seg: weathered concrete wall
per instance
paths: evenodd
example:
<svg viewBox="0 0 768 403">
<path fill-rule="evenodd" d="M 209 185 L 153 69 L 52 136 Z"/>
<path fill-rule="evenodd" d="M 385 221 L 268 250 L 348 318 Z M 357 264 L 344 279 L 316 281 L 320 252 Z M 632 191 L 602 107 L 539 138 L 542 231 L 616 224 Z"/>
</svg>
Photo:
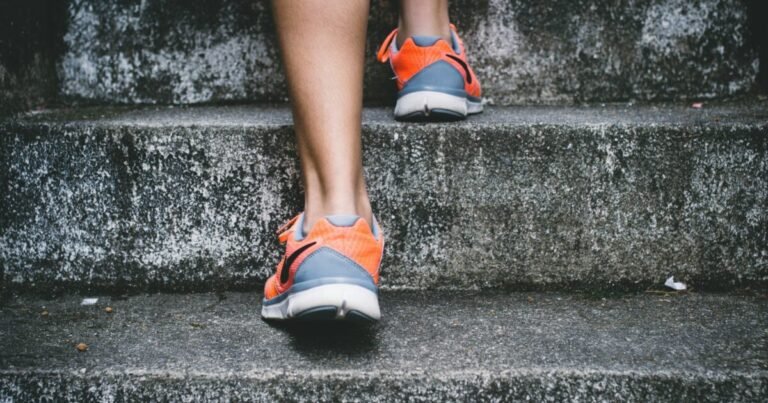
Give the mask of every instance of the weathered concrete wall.
<svg viewBox="0 0 768 403">
<path fill-rule="evenodd" d="M 387 287 L 428 288 L 512 287 L 563 288 L 646 287 L 673 275 L 696 286 L 731 287 L 744 283 L 765 284 L 768 277 L 768 109 L 764 102 L 741 106 L 708 106 L 704 111 L 678 107 L 538 108 L 493 109 L 464 123 L 445 125 L 408 125 L 392 122 L 387 108 L 366 111 L 364 135 L 366 166 L 374 207 L 388 237 L 382 280 Z M 0 257 L 7 287 L 45 289 L 52 286 L 159 289 L 252 287 L 270 275 L 281 254 L 273 230 L 300 209 L 300 190 L 289 113 L 285 108 L 224 107 L 127 111 L 96 109 L 83 112 L 37 115 L 0 125 L 2 209 L 0 213 Z"/>
<path fill-rule="evenodd" d="M 740 0 L 546 0 L 478 1 L 460 0 L 451 2 L 451 13 L 469 48 L 471 61 L 485 87 L 485 95 L 496 104 L 506 104 L 722 97 L 746 93 L 754 88 L 759 59 L 747 25 L 747 6 Z M 61 94 L 65 98 L 118 103 L 191 103 L 238 100 L 262 101 L 285 100 L 286 92 L 267 1 L 229 0 L 198 2 L 166 0 L 139 1 L 85 0 L 69 4 L 69 28 L 65 38 L 68 50 L 60 62 Z M 376 63 L 372 54 L 397 20 L 390 3 L 372 2 L 368 41 L 366 99 L 372 102 L 390 102 L 394 92 L 387 66 Z"/>
</svg>

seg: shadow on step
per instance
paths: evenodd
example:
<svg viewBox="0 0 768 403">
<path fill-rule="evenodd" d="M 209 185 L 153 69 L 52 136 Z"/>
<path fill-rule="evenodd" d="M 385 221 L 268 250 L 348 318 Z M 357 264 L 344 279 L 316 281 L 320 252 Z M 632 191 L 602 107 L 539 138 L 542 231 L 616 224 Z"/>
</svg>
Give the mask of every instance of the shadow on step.
<svg viewBox="0 0 768 403">
<path fill-rule="evenodd" d="M 329 353 L 353 356 L 370 353 L 378 348 L 377 326 L 373 324 L 325 321 L 310 321 L 287 323 L 276 321 L 265 321 L 270 326 L 287 334 L 290 338 L 291 347 L 306 357 L 316 356 L 320 358 Z"/>
</svg>

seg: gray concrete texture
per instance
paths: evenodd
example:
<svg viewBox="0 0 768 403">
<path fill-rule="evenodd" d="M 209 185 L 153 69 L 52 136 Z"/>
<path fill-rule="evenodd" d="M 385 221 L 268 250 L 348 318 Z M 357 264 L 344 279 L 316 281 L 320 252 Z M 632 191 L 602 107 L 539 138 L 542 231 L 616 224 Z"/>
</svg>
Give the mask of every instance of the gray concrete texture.
<svg viewBox="0 0 768 403">
<path fill-rule="evenodd" d="M 546 293 L 402 292 L 382 293 L 383 320 L 373 328 L 311 324 L 289 326 L 265 324 L 258 316 L 261 295 L 255 293 L 144 295 L 125 297 L 100 297 L 97 305 L 81 306 L 79 296 L 38 299 L 30 296 L 6 299 L 0 308 L 0 396 L 3 400 L 104 401 L 576 401 L 764 402 L 768 397 L 768 299 L 759 295 L 645 293 L 601 298 L 591 295 Z M 89 348 L 81 353 L 74 346 L 84 342 Z"/>
<path fill-rule="evenodd" d="M 661 284 L 671 274 L 695 287 L 724 288 L 766 285 L 768 274 L 768 110 L 765 101 L 745 104 L 706 105 L 698 110 L 686 105 L 492 108 L 468 121 L 451 124 L 403 124 L 392 121 L 389 108 L 365 109 L 363 134 L 365 167 L 374 208 L 388 238 L 382 276 L 384 288 L 635 289 Z M 0 263 L 6 288 L 47 291 L 51 288 L 177 290 L 255 289 L 271 274 L 283 251 L 273 234 L 280 224 L 300 211 L 302 198 L 290 114 L 285 107 L 103 108 L 50 111 L 0 123 L 0 182 L 3 208 L 0 212 Z"/>
<path fill-rule="evenodd" d="M 755 40 L 748 25 L 748 4 L 739 0 L 512 0 L 455 0 L 451 2 L 451 13 L 469 49 L 470 61 L 484 86 L 486 99 L 497 105 L 602 101 L 655 100 L 727 97 L 755 91 L 759 64 Z M 116 103 L 174 103 L 179 104 L 228 101 L 285 101 L 286 91 L 268 1 L 226 0 L 199 2 L 163 0 L 138 1 L 86 0 L 68 3 L 68 27 L 64 40 L 67 50 L 59 60 L 60 94 L 65 100 Z M 365 100 L 376 103 L 391 103 L 395 93 L 390 68 L 375 61 L 374 52 L 396 22 L 394 2 L 372 2 L 367 41 Z"/>
</svg>

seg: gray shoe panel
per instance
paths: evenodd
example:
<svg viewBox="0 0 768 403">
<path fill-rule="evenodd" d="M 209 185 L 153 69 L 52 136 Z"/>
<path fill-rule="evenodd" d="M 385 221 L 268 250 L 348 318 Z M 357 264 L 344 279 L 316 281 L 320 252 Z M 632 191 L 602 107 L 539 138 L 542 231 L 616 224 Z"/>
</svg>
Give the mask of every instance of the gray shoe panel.
<svg viewBox="0 0 768 403">
<path fill-rule="evenodd" d="M 419 91 L 434 91 L 462 97 L 466 97 L 464 78 L 458 70 L 452 65 L 446 61 L 440 60 L 426 67 L 412 77 L 398 94 L 400 96 Z"/>
<path fill-rule="evenodd" d="M 344 279 L 348 279 L 355 283 L 361 282 L 370 284 L 375 290 L 375 285 L 371 276 L 364 268 L 349 258 L 330 248 L 326 247 L 322 247 L 307 257 L 301 264 L 297 270 L 294 280 L 294 284 L 298 284 L 326 278 Z"/>
<path fill-rule="evenodd" d="M 410 37 L 416 45 L 420 47 L 428 47 L 434 45 L 438 40 L 443 39 L 439 36 L 427 36 L 415 35 Z"/>
</svg>

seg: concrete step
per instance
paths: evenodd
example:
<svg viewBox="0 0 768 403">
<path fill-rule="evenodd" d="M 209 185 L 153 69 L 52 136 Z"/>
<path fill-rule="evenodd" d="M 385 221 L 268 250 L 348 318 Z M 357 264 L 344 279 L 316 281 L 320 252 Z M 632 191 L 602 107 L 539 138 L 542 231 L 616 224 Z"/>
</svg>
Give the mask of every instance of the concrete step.
<svg viewBox="0 0 768 403">
<path fill-rule="evenodd" d="M 81 306 L 79 296 L 40 299 L 25 297 L 7 299 L 0 309 L 0 396 L 3 400 L 100 401 L 403 401 L 519 401 L 765 401 L 768 397 L 768 300 L 765 295 L 697 294 L 636 294 L 603 298 L 593 295 L 545 293 L 385 292 L 382 296 L 383 321 L 371 328 L 319 325 L 289 326 L 269 325 L 258 318 L 260 295 L 253 293 L 145 295 L 118 298 L 102 296 L 96 305 Z M 75 345 L 85 342 L 88 351 L 79 352 Z"/>
<path fill-rule="evenodd" d="M 756 101 L 747 104 L 707 105 L 699 110 L 681 105 L 493 108 L 465 122 L 450 124 L 402 124 L 391 120 L 391 109 L 365 109 L 363 134 L 366 171 L 375 211 L 388 237 L 382 281 L 386 288 L 473 288 L 558 289 L 641 288 L 661 284 L 671 274 L 695 287 L 730 288 L 752 283 L 765 285 L 768 279 L 768 103 Z M 273 231 L 301 209 L 298 167 L 289 111 L 284 107 L 233 107 L 76 109 L 51 111 L 0 122 L 0 179 L 3 207 L 0 211 L 0 259 L 5 286 L 11 289 L 104 289 L 181 290 L 254 289 L 271 274 L 282 252 Z"/>
<path fill-rule="evenodd" d="M 754 89 L 758 68 L 757 37 L 749 27 L 749 3 L 738 0 L 650 0 L 623 2 L 599 0 L 451 1 L 451 13 L 469 48 L 471 61 L 484 86 L 486 96 L 498 105 L 536 103 L 711 98 L 744 94 Z M 60 92 L 63 99 L 115 103 L 192 103 L 226 101 L 280 101 L 287 98 L 268 1 L 222 0 L 213 2 L 153 1 L 134 2 L 94 0 L 70 2 L 61 18 L 68 22 L 60 40 L 64 51 L 56 55 Z M 390 70 L 374 61 L 374 53 L 389 31 L 396 25 L 396 14 L 390 5 L 373 1 L 367 40 L 366 75 L 366 99 L 373 102 L 391 102 L 394 91 Z"/>
</svg>

